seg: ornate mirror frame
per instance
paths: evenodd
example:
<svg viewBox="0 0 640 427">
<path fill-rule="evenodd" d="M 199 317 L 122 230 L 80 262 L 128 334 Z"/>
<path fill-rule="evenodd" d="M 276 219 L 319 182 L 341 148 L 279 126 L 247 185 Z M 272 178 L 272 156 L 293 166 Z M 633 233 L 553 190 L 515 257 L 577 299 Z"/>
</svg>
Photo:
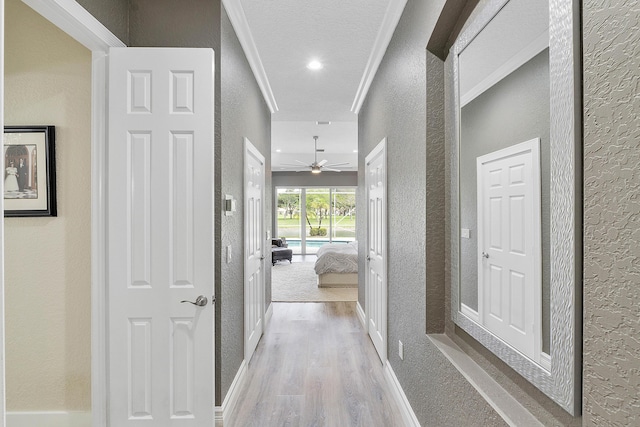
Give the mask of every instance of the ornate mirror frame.
<svg viewBox="0 0 640 427">
<path fill-rule="evenodd" d="M 549 0 L 550 131 L 551 162 L 550 167 L 550 270 L 550 369 L 546 369 L 517 351 L 461 311 L 460 298 L 460 203 L 459 178 L 461 106 L 459 88 L 459 69 L 458 56 L 510 0 L 488 0 L 478 5 L 483 8 L 476 12 L 454 44 L 445 64 L 447 97 L 449 101 L 447 105 L 447 137 L 450 151 L 451 197 L 450 249 L 451 263 L 451 310 L 454 323 L 465 331 L 572 415 L 579 415 L 581 406 L 581 360 L 582 326 L 581 320 L 582 282 L 582 148 L 581 122 L 582 112 L 581 87 L 581 44 L 579 0 Z"/>
</svg>

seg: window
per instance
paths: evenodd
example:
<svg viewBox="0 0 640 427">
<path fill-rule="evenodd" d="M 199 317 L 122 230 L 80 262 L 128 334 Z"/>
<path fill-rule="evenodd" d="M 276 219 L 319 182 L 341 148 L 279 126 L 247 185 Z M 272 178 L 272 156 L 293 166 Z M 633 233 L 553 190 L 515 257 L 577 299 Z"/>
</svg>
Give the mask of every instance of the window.
<svg viewBox="0 0 640 427">
<path fill-rule="evenodd" d="M 326 243 L 347 243 L 355 240 L 356 232 L 356 187 L 326 188 L 313 187 L 309 188 L 277 188 L 277 219 L 275 236 L 285 238 L 290 248 L 297 254 L 315 254 L 319 247 Z"/>
</svg>

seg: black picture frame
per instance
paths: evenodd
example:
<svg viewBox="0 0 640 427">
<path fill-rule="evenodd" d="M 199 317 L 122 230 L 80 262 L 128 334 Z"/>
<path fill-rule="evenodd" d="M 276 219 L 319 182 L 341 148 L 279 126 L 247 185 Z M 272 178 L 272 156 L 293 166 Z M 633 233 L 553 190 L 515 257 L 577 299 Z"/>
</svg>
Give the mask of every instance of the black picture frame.
<svg viewBox="0 0 640 427">
<path fill-rule="evenodd" d="M 4 126 L 3 147 L 4 217 L 26 217 L 57 216 L 55 154 L 55 126 L 47 125 L 36 125 L 32 126 Z"/>
</svg>

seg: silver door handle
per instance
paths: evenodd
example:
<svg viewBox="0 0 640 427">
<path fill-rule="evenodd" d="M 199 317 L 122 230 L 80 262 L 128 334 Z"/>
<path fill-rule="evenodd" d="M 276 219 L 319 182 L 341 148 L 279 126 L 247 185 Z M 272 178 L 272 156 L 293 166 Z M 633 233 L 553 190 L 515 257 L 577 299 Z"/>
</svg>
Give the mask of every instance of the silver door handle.
<svg viewBox="0 0 640 427">
<path fill-rule="evenodd" d="M 260 260 L 264 260 L 265 258 L 264 254 L 263 256 L 261 256 Z"/>
<path fill-rule="evenodd" d="M 487 258 L 487 259 L 489 258 L 489 254 L 485 252 L 482 252 L 482 256 L 483 258 Z"/>
<path fill-rule="evenodd" d="M 196 298 L 195 302 L 193 302 L 185 300 L 181 301 L 181 303 L 189 303 L 198 306 L 206 306 L 208 301 L 206 297 L 202 295 L 201 295 Z"/>
<path fill-rule="evenodd" d="M 371 261 L 371 257 L 369 256 L 367 256 L 366 259 L 367 261 Z"/>
</svg>

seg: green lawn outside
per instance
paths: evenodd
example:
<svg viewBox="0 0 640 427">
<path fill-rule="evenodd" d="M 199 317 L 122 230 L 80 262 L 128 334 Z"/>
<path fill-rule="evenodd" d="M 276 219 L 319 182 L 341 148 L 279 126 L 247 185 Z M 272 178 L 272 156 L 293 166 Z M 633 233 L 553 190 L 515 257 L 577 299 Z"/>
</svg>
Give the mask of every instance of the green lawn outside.
<svg viewBox="0 0 640 427">
<path fill-rule="evenodd" d="M 334 221 L 333 225 L 334 229 L 334 237 L 355 237 L 356 217 L 343 216 L 345 217 L 334 217 Z M 296 238 L 300 238 L 300 219 L 294 215 L 294 219 L 278 217 L 278 237 Z M 325 218 L 322 222 L 322 227 L 329 229 L 329 219 Z M 315 219 L 311 219 L 311 223 L 315 228 L 317 225 L 317 221 Z M 304 225 L 308 227 L 308 223 Z"/>
</svg>

